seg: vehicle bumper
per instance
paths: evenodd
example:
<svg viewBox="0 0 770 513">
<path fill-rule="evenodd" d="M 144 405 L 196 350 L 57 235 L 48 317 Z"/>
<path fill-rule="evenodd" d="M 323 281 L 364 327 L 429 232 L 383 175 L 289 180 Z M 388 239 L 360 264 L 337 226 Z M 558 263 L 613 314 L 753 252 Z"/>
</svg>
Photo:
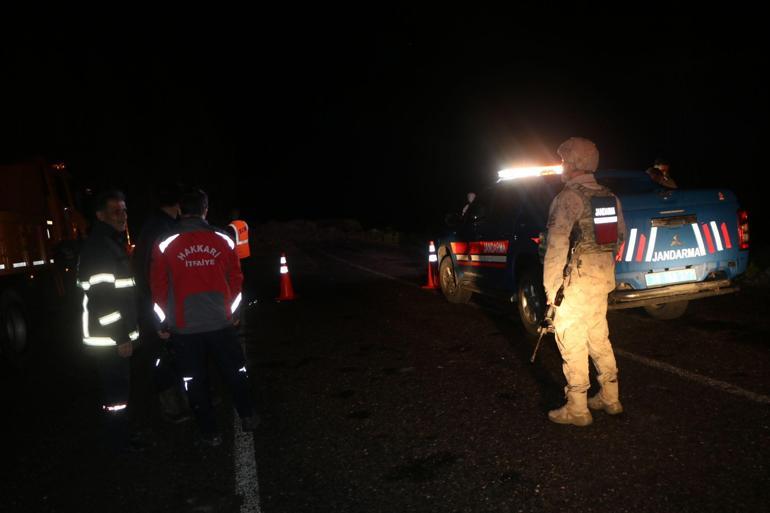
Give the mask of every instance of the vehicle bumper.
<svg viewBox="0 0 770 513">
<path fill-rule="evenodd" d="M 616 309 L 633 308 L 656 304 L 660 304 L 678 301 L 688 301 L 707 297 L 734 293 L 739 290 L 739 286 L 727 279 L 681 284 L 637 290 L 617 290 L 610 293 L 608 309 Z"/>
</svg>

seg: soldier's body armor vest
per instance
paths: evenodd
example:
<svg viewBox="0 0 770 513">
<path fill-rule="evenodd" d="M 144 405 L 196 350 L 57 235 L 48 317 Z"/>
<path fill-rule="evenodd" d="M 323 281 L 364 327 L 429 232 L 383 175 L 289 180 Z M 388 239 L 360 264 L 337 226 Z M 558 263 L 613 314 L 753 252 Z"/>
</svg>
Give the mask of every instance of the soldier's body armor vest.
<svg viewBox="0 0 770 513">
<path fill-rule="evenodd" d="M 617 251 L 618 237 L 618 217 L 616 197 L 610 190 L 602 186 L 598 189 L 593 189 L 574 183 L 567 186 L 581 197 L 583 204 L 583 210 L 578 220 L 573 227 L 570 237 L 571 246 L 576 254 L 587 254 Z"/>
</svg>

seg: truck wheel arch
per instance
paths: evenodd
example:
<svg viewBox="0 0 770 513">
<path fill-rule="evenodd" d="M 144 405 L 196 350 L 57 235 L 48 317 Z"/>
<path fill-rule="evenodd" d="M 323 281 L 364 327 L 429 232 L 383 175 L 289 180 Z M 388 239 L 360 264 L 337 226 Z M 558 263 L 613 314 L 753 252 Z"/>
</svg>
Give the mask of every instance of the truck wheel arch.
<svg viewBox="0 0 770 513">
<path fill-rule="evenodd" d="M 542 267 L 536 258 L 519 258 L 514 265 L 515 289 L 515 300 L 517 304 L 517 309 L 522 326 L 527 334 L 536 337 L 538 327 L 545 313 L 546 303 L 545 294 L 542 283 Z"/>
</svg>

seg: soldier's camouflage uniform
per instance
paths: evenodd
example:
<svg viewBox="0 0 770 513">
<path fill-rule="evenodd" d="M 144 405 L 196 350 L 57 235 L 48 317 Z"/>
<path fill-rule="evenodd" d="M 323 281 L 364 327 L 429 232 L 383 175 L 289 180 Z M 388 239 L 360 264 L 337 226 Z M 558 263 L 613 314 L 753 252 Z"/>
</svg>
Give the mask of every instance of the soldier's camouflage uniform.
<svg viewBox="0 0 770 513">
<path fill-rule="evenodd" d="M 546 254 L 544 260 L 544 285 L 548 299 L 552 303 L 560 287 L 564 284 L 563 301 L 556 311 L 554 322 L 557 343 L 563 359 L 563 370 L 567 383 L 565 390 L 567 399 L 566 411 L 562 414 L 584 416 L 590 424 L 591 418 L 587 406 L 587 391 L 589 387 L 588 356 L 592 359 L 598 372 L 598 380 L 601 385 L 600 396 L 605 404 L 619 404 L 616 362 L 610 341 L 606 317 L 608 293 L 615 288 L 615 261 L 617 248 L 623 240 L 625 229 L 619 200 L 615 199 L 616 203 L 618 240 L 616 246 L 600 245 L 593 243 L 593 215 L 589 199 L 593 195 L 607 196 L 611 191 L 596 183 L 593 173 L 579 175 L 569 181 L 553 201 L 549 213 Z M 570 259 L 570 236 L 577 238 L 574 251 Z"/>
</svg>

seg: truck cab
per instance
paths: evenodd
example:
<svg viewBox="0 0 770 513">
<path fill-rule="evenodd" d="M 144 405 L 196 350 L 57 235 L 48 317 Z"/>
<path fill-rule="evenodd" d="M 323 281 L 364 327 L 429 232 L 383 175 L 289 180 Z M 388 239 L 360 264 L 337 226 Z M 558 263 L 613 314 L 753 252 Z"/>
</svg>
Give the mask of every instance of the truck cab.
<svg viewBox="0 0 770 513">
<path fill-rule="evenodd" d="M 30 161 L 0 166 L 0 287 L 0 353 L 12 359 L 20 358 L 26 351 L 29 341 L 29 320 L 33 311 L 44 304 L 53 302 L 64 295 L 67 284 L 73 280 L 78 241 L 84 234 L 86 221 L 76 208 L 70 185 L 70 177 L 63 163 L 50 164 L 40 158 Z"/>
</svg>

